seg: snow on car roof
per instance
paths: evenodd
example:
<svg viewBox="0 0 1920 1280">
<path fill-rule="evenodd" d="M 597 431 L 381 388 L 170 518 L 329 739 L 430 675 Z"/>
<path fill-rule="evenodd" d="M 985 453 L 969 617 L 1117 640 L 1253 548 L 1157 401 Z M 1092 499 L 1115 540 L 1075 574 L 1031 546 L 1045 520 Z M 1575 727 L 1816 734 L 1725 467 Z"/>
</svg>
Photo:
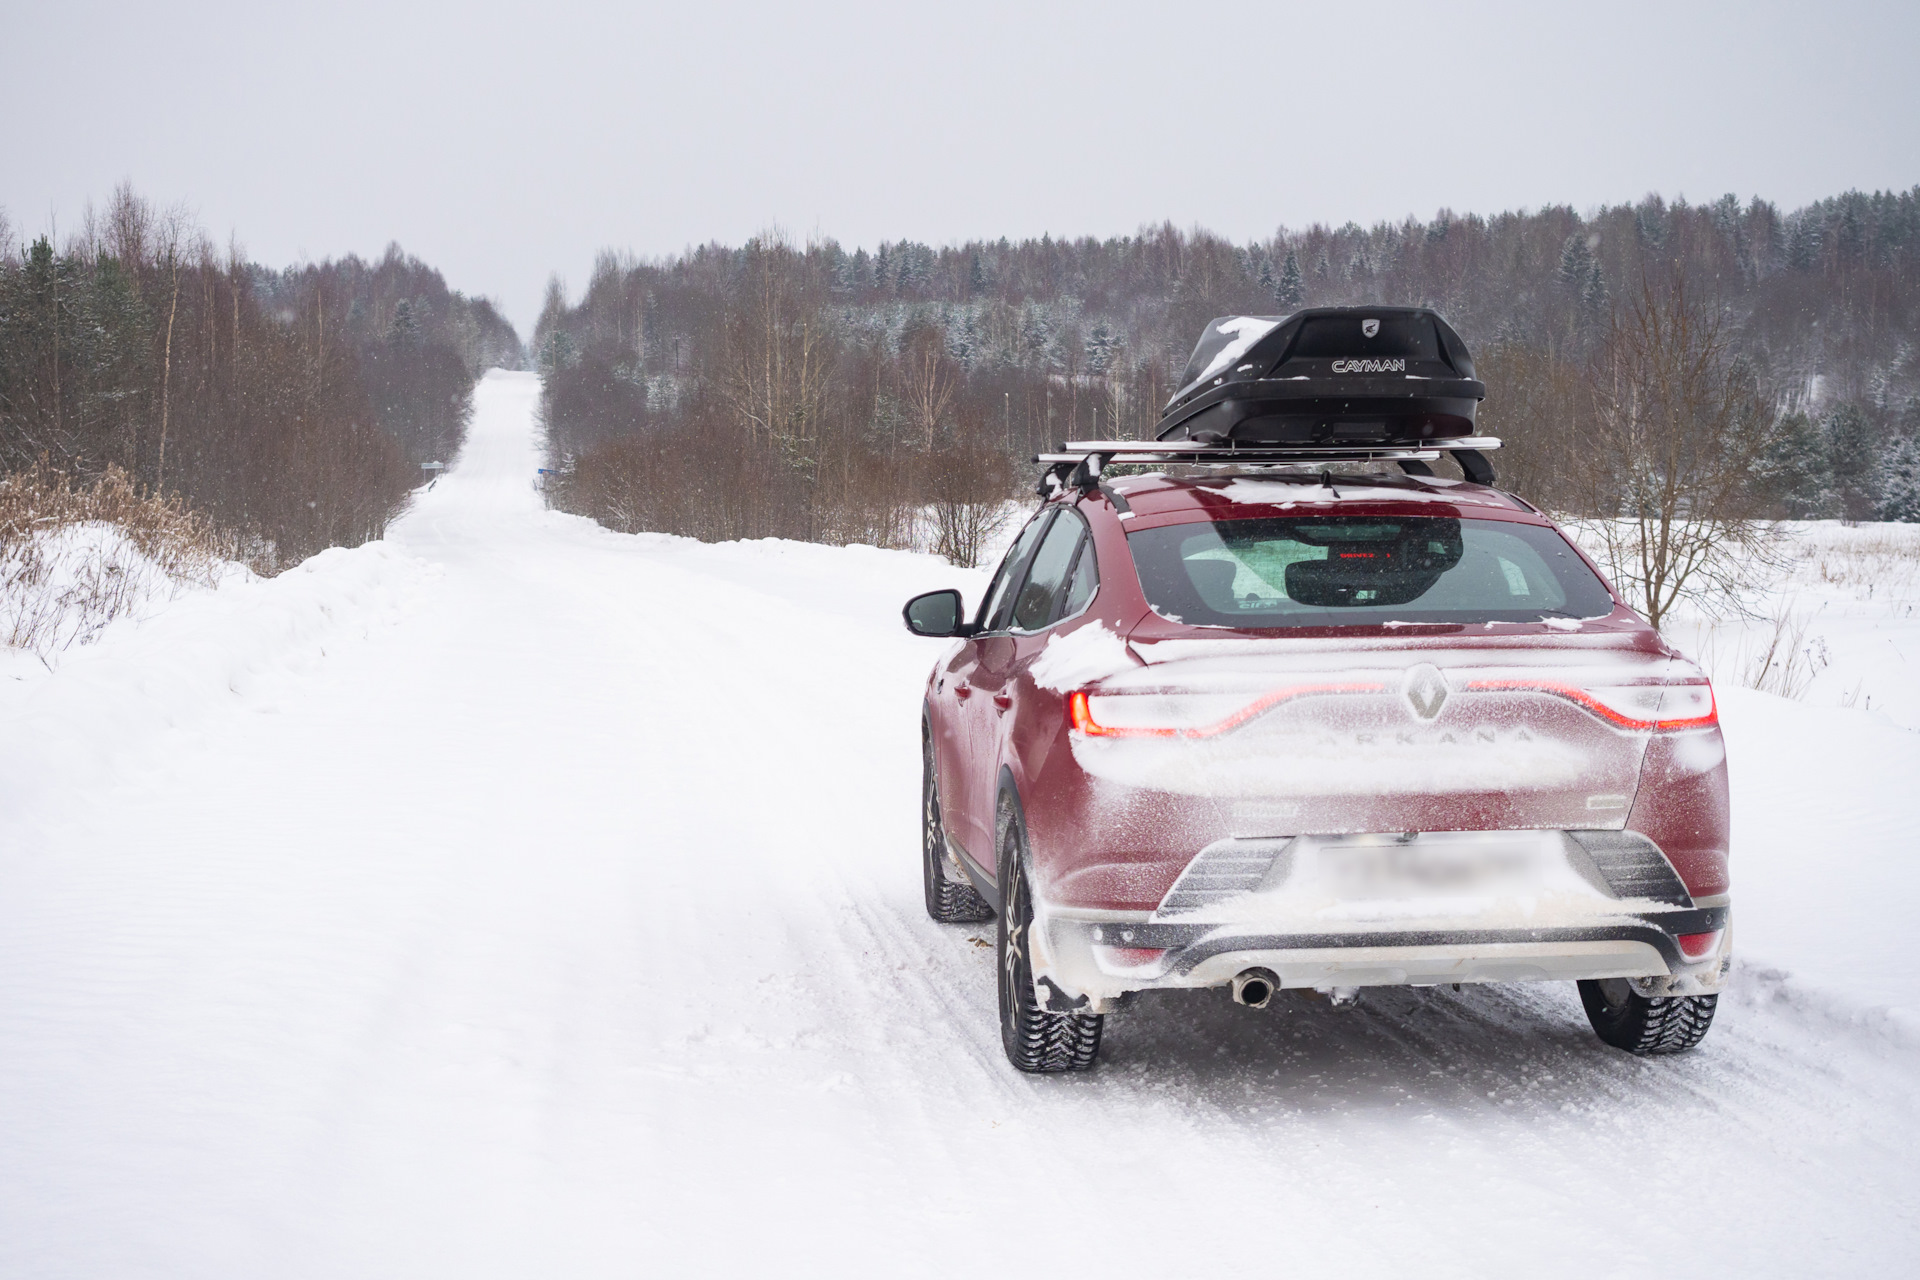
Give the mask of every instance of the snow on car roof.
<svg viewBox="0 0 1920 1280">
<path fill-rule="evenodd" d="M 1319 473 L 1293 473 L 1284 476 L 1216 475 L 1176 476 L 1160 472 L 1115 478 L 1108 485 L 1125 498 L 1138 518 L 1192 514 L 1220 515 L 1223 504 L 1272 509 L 1356 505 L 1403 504 L 1415 509 L 1432 504 L 1483 508 L 1488 518 L 1538 520 L 1537 510 L 1500 490 L 1442 477 L 1329 474 L 1330 485 Z"/>
</svg>

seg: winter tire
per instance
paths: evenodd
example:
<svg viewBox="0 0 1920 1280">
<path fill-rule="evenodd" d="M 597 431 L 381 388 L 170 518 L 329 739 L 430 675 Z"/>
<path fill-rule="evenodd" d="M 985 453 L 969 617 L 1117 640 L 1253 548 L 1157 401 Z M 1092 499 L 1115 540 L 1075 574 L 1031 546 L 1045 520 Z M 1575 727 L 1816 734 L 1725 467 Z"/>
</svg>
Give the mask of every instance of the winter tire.
<svg viewBox="0 0 1920 1280">
<path fill-rule="evenodd" d="M 1014 1066 L 1025 1073 L 1055 1073 L 1091 1068 L 1099 1049 L 1103 1020 L 1101 1015 L 1052 1012 L 1041 1007 L 1037 999 L 1029 949 L 1033 910 L 1027 871 L 1027 849 L 1023 825 L 1011 800 L 1003 797 L 998 814 L 1001 905 L 997 935 L 999 1006 L 1004 1050 Z"/>
<path fill-rule="evenodd" d="M 926 908 L 930 918 L 943 923 L 980 923 L 992 918 L 994 913 L 988 902 L 969 884 L 949 880 L 938 785 L 930 734 L 923 728 L 923 877 Z"/>
<path fill-rule="evenodd" d="M 1592 1028 L 1604 1043 L 1641 1056 L 1679 1053 L 1693 1049 L 1704 1038 L 1712 1023 L 1718 996 L 1645 997 L 1637 993 L 1626 979 L 1579 980 L 1578 989 Z"/>
</svg>

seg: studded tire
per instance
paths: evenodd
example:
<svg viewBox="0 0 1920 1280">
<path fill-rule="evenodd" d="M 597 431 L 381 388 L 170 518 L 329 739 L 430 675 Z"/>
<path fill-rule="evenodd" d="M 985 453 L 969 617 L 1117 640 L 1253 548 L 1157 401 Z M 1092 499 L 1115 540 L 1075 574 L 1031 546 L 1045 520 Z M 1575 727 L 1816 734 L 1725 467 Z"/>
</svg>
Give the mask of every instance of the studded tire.
<svg viewBox="0 0 1920 1280">
<path fill-rule="evenodd" d="M 923 728 L 923 801 L 922 805 L 923 883 L 927 913 L 933 920 L 945 923 L 978 923 L 991 919 L 994 913 L 990 904 L 970 884 L 949 879 L 941 806 L 930 733 Z"/>
<path fill-rule="evenodd" d="M 1580 980 L 1577 986 L 1594 1033 L 1606 1044 L 1640 1056 L 1673 1054 L 1689 1051 L 1700 1043 L 1711 1026 L 1717 1003 L 1717 995 L 1654 997 L 1641 996 L 1625 979 Z"/>
<path fill-rule="evenodd" d="M 1001 905 L 996 945 L 1000 1021 L 1004 1050 L 1015 1068 L 1028 1073 L 1056 1073 L 1089 1069 L 1098 1055 L 1103 1025 L 1102 1015 L 1052 1012 L 1042 1007 L 1037 999 L 1028 943 L 1033 919 L 1031 888 L 1028 877 L 1027 843 L 1022 822 L 1010 798 L 1002 798 L 998 814 Z"/>
</svg>

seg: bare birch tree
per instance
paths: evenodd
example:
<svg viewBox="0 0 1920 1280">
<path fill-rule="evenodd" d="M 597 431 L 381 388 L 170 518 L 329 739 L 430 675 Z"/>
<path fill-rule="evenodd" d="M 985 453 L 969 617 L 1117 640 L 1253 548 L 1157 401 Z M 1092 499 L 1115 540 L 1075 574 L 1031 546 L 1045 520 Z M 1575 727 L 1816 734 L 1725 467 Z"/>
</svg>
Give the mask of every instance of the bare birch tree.
<svg viewBox="0 0 1920 1280">
<path fill-rule="evenodd" d="M 727 322 L 723 397 L 753 439 L 773 443 L 803 467 L 811 464 L 833 370 L 835 348 L 816 270 L 778 233 L 768 233 L 748 245 L 740 306 L 732 309 Z"/>
</svg>

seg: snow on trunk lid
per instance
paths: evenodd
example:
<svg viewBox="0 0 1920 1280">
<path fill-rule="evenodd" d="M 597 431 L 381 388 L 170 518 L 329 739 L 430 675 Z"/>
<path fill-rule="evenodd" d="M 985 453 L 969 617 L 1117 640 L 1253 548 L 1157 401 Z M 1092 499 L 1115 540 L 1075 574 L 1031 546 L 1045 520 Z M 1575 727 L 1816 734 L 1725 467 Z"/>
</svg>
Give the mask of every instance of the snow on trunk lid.
<svg viewBox="0 0 1920 1280">
<path fill-rule="evenodd" d="M 1711 695 L 1690 665 L 1633 650 L 1446 647 L 1388 648 L 1288 641 L 1279 644 L 1214 642 L 1189 647 L 1137 644 L 1149 665 L 1114 675 L 1069 696 L 1074 756 L 1087 773 L 1112 784 L 1220 801 L 1236 835 L 1535 828 L 1620 829 L 1631 807 L 1648 743 L 1668 700 L 1682 708 L 1688 725 L 1711 723 Z"/>
</svg>

